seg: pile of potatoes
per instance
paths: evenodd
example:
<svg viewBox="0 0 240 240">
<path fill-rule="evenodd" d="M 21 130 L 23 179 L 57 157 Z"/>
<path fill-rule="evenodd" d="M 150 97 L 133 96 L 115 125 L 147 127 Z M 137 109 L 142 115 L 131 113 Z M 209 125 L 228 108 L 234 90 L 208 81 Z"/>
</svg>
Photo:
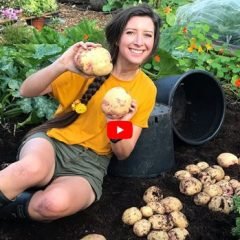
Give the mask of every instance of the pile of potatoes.
<svg viewBox="0 0 240 240">
<path fill-rule="evenodd" d="M 189 234 L 186 228 L 187 228 L 189 224 L 187 219 L 185 215 L 181 212 L 183 206 L 181 202 L 178 198 L 172 196 L 164 197 L 160 188 L 156 186 L 151 186 L 144 192 L 143 199 L 146 204 L 140 208 L 136 207 L 131 207 L 125 210 L 122 216 L 122 220 L 125 224 L 133 226 L 133 231 L 136 236 L 141 237 L 147 236 L 147 240 L 184 240 Z"/>
<path fill-rule="evenodd" d="M 208 206 L 210 210 L 224 213 L 229 214 L 233 209 L 233 196 L 235 195 L 240 196 L 240 184 L 239 180 L 235 179 L 231 179 L 231 177 L 226 175 L 224 169 L 233 165 L 236 165 L 238 168 L 239 160 L 235 154 L 229 153 L 221 153 L 217 158 L 217 162 L 218 164 L 210 166 L 207 162 L 202 161 L 195 164 L 191 164 L 186 166 L 184 170 L 180 170 L 176 172 L 174 176 L 180 181 L 179 188 L 181 193 L 193 197 L 193 200 L 196 205 L 204 206 Z"/>
</svg>

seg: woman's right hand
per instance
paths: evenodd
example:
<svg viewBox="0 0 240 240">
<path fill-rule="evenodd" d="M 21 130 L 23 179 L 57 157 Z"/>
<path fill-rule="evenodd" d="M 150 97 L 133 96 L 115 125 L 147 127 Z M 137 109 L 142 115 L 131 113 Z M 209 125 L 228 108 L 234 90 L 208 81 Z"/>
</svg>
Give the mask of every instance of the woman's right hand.
<svg viewBox="0 0 240 240">
<path fill-rule="evenodd" d="M 101 44 L 90 42 L 82 42 L 82 41 L 73 45 L 66 50 L 55 62 L 55 64 L 61 64 L 65 71 L 69 71 L 82 74 L 82 72 L 77 68 L 76 63 L 76 56 L 78 52 L 82 50 L 86 50 L 92 48 L 100 47 L 101 45 Z"/>
</svg>

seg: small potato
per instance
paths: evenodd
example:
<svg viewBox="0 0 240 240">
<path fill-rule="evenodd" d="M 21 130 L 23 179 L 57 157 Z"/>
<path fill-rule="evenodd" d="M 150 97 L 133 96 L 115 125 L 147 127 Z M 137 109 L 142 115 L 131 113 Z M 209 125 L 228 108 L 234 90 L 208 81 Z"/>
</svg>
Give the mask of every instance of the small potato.
<svg viewBox="0 0 240 240">
<path fill-rule="evenodd" d="M 176 172 L 175 172 L 174 176 L 179 180 L 180 180 L 180 181 L 184 179 L 192 176 L 190 172 L 186 170 L 180 170 Z"/>
<path fill-rule="evenodd" d="M 125 224 L 132 225 L 139 220 L 142 219 L 142 214 L 140 210 L 136 207 L 132 207 L 127 209 L 123 212 L 122 219 L 122 220 Z"/>
<path fill-rule="evenodd" d="M 152 186 L 150 187 L 144 192 L 143 199 L 146 203 L 155 201 L 159 201 L 163 198 L 163 194 L 161 189 L 159 187 L 155 186 Z"/>
<path fill-rule="evenodd" d="M 168 232 L 169 240 L 185 240 L 186 238 L 189 234 L 189 232 L 184 228 L 174 228 L 172 229 Z"/>
<path fill-rule="evenodd" d="M 190 196 L 200 192 L 202 188 L 202 183 L 197 179 L 193 177 L 185 179 L 181 181 L 180 180 L 180 184 L 179 186 L 180 192 L 184 193 L 185 194 Z"/>
<path fill-rule="evenodd" d="M 185 215 L 182 212 L 178 211 L 174 211 L 169 214 L 169 215 L 173 222 L 175 227 L 183 228 L 187 228 L 189 224 L 187 219 Z"/>
<path fill-rule="evenodd" d="M 168 235 L 166 231 L 160 231 L 162 230 L 156 231 L 158 230 L 154 230 L 150 232 L 147 237 L 147 240 L 169 240 L 169 239 Z"/>
<path fill-rule="evenodd" d="M 221 154 L 217 156 L 217 161 L 219 165 L 225 168 L 227 168 L 231 166 L 231 165 L 238 164 L 239 161 L 237 156 L 231 153 L 225 152 L 227 153 L 221 153 Z"/>
<path fill-rule="evenodd" d="M 222 195 L 223 192 L 221 187 L 219 185 L 215 184 L 211 184 L 211 185 L 204 186 L 203 191 L 203 192 L 207 193 L 210 197 L 218 196 Z"/>
<path fill-rule="evenodd" d="M 142 219 L 138 221 L 133 225 L 133 231 L 136 236 L 141 237 L 146 236 L 149 232 L 151 228 L 151 223 L 146 219 Z"/>
<path fill-rule="evenodd" d="M 203 161 L 202 161 L 200 162 L 199 162 L 196 164 L 201 170 L 202 171 L 209 167 L 209 164 L 207 162 Z"/>
<path fill-rule="evenodd" d="M 174 224 L 172 220 L 168 215 L 156 214 L 152 216 L 148 219 L 149 221 L 152 225 L 152 229 L 156 230 L 160 230 L 167 231 L 173 228 Z"/>
<path fill-rule="evenodd" d="M 165 213 L 165 209 L 162 203 L 160 202 L 149 202 L 148 204 L 147 202 L 147 206 L 148 206 L 152 209 L 154 213 L 163 214 Z"/>
<path fill-rule="evenodd" d="M 149 206 L 144 206 L 140 208 L 141 214 L 142 212 L 143 217 L 147 217 L 147 218 L 153 215 L 153 209 Z"/>
<path fill-rule="evenodd" d="M 200 167 L 194 164 L 189 164 L 191 165 L 187 165 L 185 168 L 186 170 L 190 172 L 190 173 L 194 175 L 200 173 L 198 172 L 202 172 L 201 171 Z"/>
<path fill-rule="evenodd" d="M 194 196 L 194 200 L 193 198 L 195 204 L 197 205 L 201 205 L 201 206 L 205 205 L 209 202 L 211 198 L 207 193 L 203 192 L 200 192 Z"/>
<path fill-rule="evenodd" d="M 231 179 L 231 177 L 227 175 L 225 175 L 224 180 L 230 181 Z"/>
<path fill-rule="evenodd" d="M 229 214 L 232 210 L 233 212 L 233 199 L 231 197 L 221 196 L 216 196 L 212 198 L 209 203 L 208 206 L 210 210 L 220 212 L 227 214 Z"/>
<path fill-rule="evenodd" d="M 95 234 L 89 234 L 80 239 L 81 240 L 106 240 L 106 239 L 103 235 Z"/>
<path fill-rule="evenodd" d="M 240 182 L 239 181 L 235 179 L 232 179 L 229 181 L 233 189 L 235 190 L 235 189 L 240 187 Z"/>
<path fill-rule="evenodd" d="M 181 202 L 178 198 L 170 196 L 165 198 L 164 198 L 161 200 L 161 204 L 164 206 L 166 213 L 169 213 L 173 211 L 180 211 L 183 207 L 183 206 Z"/>
</svg>

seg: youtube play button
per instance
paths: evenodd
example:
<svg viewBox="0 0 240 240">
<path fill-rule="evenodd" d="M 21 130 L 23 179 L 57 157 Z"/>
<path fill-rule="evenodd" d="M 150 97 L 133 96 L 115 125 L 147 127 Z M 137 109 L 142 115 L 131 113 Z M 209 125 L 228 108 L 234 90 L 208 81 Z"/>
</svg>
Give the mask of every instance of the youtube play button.
<svg viewBox="0 0 240 240">
<path fill-rule="evenodd" d="M 133 127 L 131 122 L 129 121 L 111 121 L 107 123 L 107 135 L 109 139 L 127 139 L 132 137 Z"/>
</svg>

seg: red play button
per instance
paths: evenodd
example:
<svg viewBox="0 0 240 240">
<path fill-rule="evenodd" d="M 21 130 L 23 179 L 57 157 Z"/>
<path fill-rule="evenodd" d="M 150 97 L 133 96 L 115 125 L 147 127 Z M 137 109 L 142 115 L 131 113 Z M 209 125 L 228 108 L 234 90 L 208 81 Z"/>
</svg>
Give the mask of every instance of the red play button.
<svg viewBox="0 0 240 240">
<path fill-rule="evenodd" d="M 129 121 L 109 121 L 107 125 L 107 135 L 109 139 L 127 139 L 132 137 L 133 127 L 131 122 Z"/>
</svg>

